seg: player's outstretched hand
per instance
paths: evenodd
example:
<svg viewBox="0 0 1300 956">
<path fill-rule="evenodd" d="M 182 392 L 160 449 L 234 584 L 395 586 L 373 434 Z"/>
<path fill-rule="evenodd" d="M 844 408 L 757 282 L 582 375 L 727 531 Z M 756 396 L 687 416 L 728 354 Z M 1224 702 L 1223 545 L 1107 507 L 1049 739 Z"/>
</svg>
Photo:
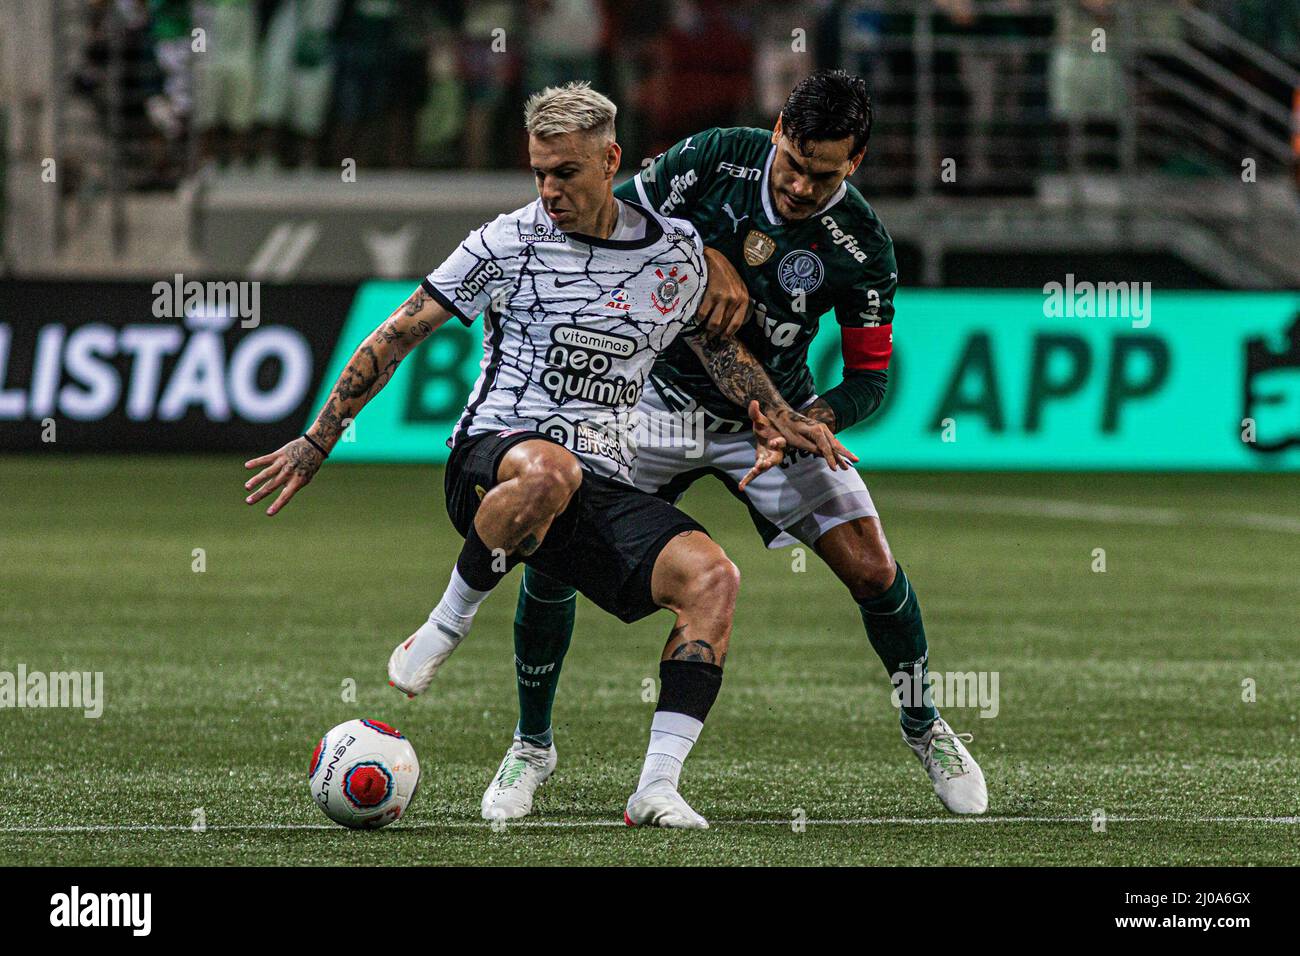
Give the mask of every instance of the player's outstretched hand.
<svg viewBox="0 0 1300 956">
<path fill-rule="evenodd" d="M 786 409 L 773 414 L 770 419 L 771 424 L 781 435 L 790 447 L 818 455 L 824 459 L 832 470 L 852 468 L 859 459 L 837 440 L 829 427 L 791 409 Z M 750 416 L 752 422 L 757 408 L 751 407 Z"/>
<path fill-rule="evenodd" d="M 705 319 L 705 328 L 708 335 L 714 338 L 734 336 L 746 320 L 750 305 L 750 299 L 748 290 L 735 268 L 722 254 L 710 248 L 705 248 L 705 259 L 708 266 L 706 289 L 697 313 Z"/>
<path fill-rule="evenodd" d="M 245 483 L 245 489 L 253 492 L 246 497 L 246 503 L 253 506 L 278 488 L 282 489 L 265 514 L 273 516 L 286 505 L 298 490 L 310 482 L 323 463 L 323 456 L 304 437 L 299 437 L 273 453 L 250 460 L 245 463 L 245 469 L 262 468 L 260 472 Z"/>
<path fill-rule="evenodd" d="M 743 477 L 738 486 L 743 491 L 751 480 L 771 468 L 780 464 L 784 457 L 786 448 L 786 440 L 768 417 L 762 414 L 757 401 L 750 401 L 749 413 L 756 441 L 756 462 L 753 468 Z"/>
</svg>

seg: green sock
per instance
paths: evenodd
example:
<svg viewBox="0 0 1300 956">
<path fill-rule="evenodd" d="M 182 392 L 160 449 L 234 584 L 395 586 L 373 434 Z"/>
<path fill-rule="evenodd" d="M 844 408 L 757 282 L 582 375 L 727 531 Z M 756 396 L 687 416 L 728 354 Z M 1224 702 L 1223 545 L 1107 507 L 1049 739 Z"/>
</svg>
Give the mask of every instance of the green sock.
<svg viewBox="0 0 1300 956">
<path fill-rule="evenodd" d="M 914 590 L 900 565 L 896 564 L 896 576 L 890 587 L 878 597 L 858 602 L 869 640 L 885 667 L 891 681 L 897 686 L 902 682 L 899 675 L 903 675 L 910 686 L 900 687 L 905 705 L 900 710 L 900 721 L 906 731 L 914 736 L 924 733 L 938 716 L 930 697 L 927 676 L 928 648 L 918 600 Z"/>
<path fill-rule="evenodd" d="M 552 745 L 551 712 L 562 663 L 571 641 L 576 611 L 576 590 L 526 566 L 521 581 L 514 627 L 515 655 L 520 715 L 516 735 L 525 741 L 543 747 Z"/>
</svg>

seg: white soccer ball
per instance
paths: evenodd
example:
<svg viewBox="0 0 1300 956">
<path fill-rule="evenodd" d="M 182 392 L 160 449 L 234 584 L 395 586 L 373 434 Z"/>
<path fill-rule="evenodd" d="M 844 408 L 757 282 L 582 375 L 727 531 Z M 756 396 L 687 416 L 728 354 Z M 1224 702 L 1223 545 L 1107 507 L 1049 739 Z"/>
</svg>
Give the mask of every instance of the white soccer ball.
<svg viewBox="0 0 1300 956">
<path fill-rule="evenodd" d="M 333 727 L 318 743 L 312 756 L 308 776 L 312 797 L 330 819 L 349 828 L 376 829 L 398 820 L 413 799 L 419 783 L 420 771 L 418 758 L 410 742 L 392 726 L 375 720 L 354 719 Z"/>
</svg>

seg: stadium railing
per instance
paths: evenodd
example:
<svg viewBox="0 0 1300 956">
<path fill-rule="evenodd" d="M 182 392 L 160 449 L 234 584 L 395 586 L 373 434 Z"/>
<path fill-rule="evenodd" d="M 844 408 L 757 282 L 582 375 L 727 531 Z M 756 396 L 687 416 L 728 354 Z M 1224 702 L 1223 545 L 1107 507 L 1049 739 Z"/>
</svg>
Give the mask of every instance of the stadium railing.
<svg viewBox="0 0 1300 956">
<path fill-rule="evenodd" d="M 1113 18 L 1094 19 L 1077 4 L 1028 0 L 974 4 L 975 19 L 960 23 L 937 6 L 892 0 L 861 0 L 848 6 L 842 20 L 845 64 L 869 76 L 878 107 L 872 146 L 857 179 L 869 196 L 910 197 L 911 202 L 888 202 L 895 237 L 915 236 L 923 246 L 926 284 L 941 285 L 944 256 L 953 251 L 1021 246 L 1026 233 L 1050 247 L 1081 246 L 1092 251 L 1146 245 L 1169 247 L 1226 286 L 1300 285 L 1300 264 L 1291 252 L 1298 236 L 1292 99 L 1300 89 L 1300 73 L 1200 9 L 1173 2 L 1115 3 Z"/>
</svg>

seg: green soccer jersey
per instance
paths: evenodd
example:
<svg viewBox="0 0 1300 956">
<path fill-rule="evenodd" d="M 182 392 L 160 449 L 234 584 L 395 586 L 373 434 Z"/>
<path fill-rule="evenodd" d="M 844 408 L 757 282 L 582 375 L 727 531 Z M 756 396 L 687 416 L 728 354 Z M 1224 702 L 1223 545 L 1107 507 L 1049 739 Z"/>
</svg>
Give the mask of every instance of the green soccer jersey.
<svg viewBox="0 0 1300 956">
<path fill-rule="evenodd" d="M 710 129 L 680 141 L 614 191 L 619 198 L 640 202 L 667 216 L 687 219 L 699 230 L 706 245 L 723 253 L 739 273 L 756 305 L 754 314 L 737 336 L 758 357 L 787 401 L 799 408 L 814 395 L 814 384 L 806 353 L 818 329 L 819 317 L 832 310 L 842 329 L 846 371 L 883 369 L 887 366 L 897 272 L 892 240 L 876 214 L 856 188 L 846 182 L 817 213 L 801 221 L 783 221 L 773 209 L 768 178 L 775 153 L 770 131 L 752 128 Z M 679 339 L 658 360 L 653 371 L 671 408 L 685 408 L 695 401 L 705 411 L 707 426 L 714 431 L 739 431 L 748 427 L 747 416 L 716 389 L 694 352 Z"/>
</svg>

